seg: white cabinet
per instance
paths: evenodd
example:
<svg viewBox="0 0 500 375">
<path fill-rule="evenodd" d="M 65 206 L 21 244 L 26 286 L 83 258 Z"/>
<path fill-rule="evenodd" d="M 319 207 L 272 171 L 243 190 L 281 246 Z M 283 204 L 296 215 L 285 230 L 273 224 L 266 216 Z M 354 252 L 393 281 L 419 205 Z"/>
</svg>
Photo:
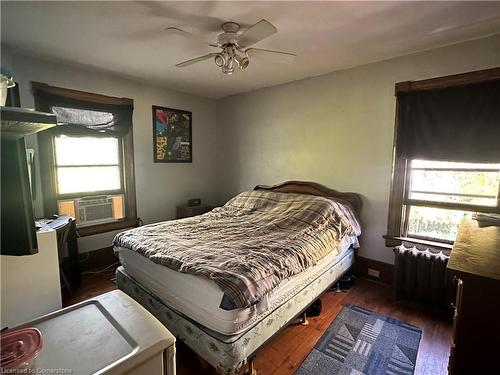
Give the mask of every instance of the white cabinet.
<svg viewBox="0 0 500 375">
<path fill-rule="evenodd" d="M 1 327 L 11 327 L 59 309 L 62 307 L 57 241 L 56 232 L 53 230 L 37 231 L 38 253 L 33 255 L 17 256 L 0 255 L 1 279 Z"/>
</svg>

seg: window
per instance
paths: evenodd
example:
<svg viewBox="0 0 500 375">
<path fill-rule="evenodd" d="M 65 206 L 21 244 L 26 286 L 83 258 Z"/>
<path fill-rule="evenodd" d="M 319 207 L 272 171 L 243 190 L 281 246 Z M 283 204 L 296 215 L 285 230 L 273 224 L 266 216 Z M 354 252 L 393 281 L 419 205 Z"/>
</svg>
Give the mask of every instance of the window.
<svg viewBox="0 0 500 375">
<path fill-rule="evenodd" d="M 436 161 L 412 160 L 409 164 L 408 182 L 404 197 L 405 213 L 403 226 L 404 230 L 403 236 L 447 242 L 453 242 L 456 236 L 459 224 L 464 214 L 468 212 L 499 210 L 498 200 L 500 181 L 500 164 L 446 162 Z"/>
<path fill-rule="evenodd" d="M 75 216 L 80 235 L 89 235 L 136 225 L 135 188 L 134 174 L 132 121 L 133 103 L 132 99 L 112 97 L 50 86 L 32 81 L 36 110 L 55 113 L 57 117 L 57 126 L 47 131 L 39 133 L 38 138 L 43 194 L 43 215 L 49 216 L 55 213 Z"/>
<path fill-rule="evenodd" d="M 57 195 L 76 194 L 94 194 L 102 192 L 122 192 L 121 164 L 120 147 L 119 138 L 113 137 L 75 137 L 60 135 L 55 137 L 54 145 L 55 147 L 55 159 L 57 186 Z"/>
<path fill-rule="evenodd" d="M 124 218 L 124 211 L 122 174 L 123 170 L 120 143 L 120 137 L 83 137 L 59 135 L 54 138 L 55 167 L 58 214 L 65 214 L 76 218 L 78 227 L 86 226 L 98 223 L 104 223 Z M 76 201 L 76 199 L 84 197 L 84 201 Z M 103 196 L 97 200 L 95 196 Z"/>
<path fill-rule="evenodd" d="M 464 214 L 477 212 L 486 213 L 500 213 L 499 195 L 500 187 L 500 149 L 498 142 L 500 137 L 500 68 L 485 70 L 419 81 L 396 83 L 396 108 L 395 135 L 393 150 L 393 171 L 391 185 L 386 245 L 393 246 L 406 242 L 449 249 L 454 241 Z"/>
</svg>

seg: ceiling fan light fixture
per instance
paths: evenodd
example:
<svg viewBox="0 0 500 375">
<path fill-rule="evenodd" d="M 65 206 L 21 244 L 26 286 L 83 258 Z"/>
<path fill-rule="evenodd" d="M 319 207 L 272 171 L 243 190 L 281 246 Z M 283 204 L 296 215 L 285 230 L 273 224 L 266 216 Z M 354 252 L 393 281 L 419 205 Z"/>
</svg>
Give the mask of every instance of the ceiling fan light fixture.
<svg viewBox="0 0 500 375">
<path fill-rule="evenodd" d="M 219 67 L 223 67 L 225 65 L 226 61 L 226 60 L 223 54 L 217 54 L 214 58 L 215 64 Z"/>
<path fill-rule="evenodd" d="M 264 18 L 252 26 L 248 27 L 245 31 L 241 32 L 239 24 L 232 22 L 226 22 L 221 27 L 223 32 L 218 37 L 216 44 L 209 44 L 210 46 L 220 48 L 220 52 L 209 53 L 202 56 L 184 61 L 175 65 L 178 67 L 184 67 L 213 58 L 216 66 L 220 68 L 223 74 L 229 75 L 234 73 L 236 67 L 241 70 L 245 70 L 249 65 L 250 59 L 257 57 L 267 58 L 270 62 L 286 63 L 290 63 L 295 54 L 285 52 L 249 47 L 274 34 L 278 31 L 275 27 Z M 191 36 L 191 34 L 177 27 L 169 27 L 167 30 L 178 33 L 184 36 Z"/>
<path fill-rule="evenodd" d="M 249 60 L 248 57 L 244 56 L 237 55 L 235 54 L 234 60 L 235 59 L 240 69 L 243 70 L 247 68 L 249 64 Z"/>
<path fill-rule="evenodd" d="M 243 70 L 247 68 L 249 64 L 250 61 L 249 60 L 247 57 L 243 57 L 239 62 L 239 68 Z"/>
</svg>

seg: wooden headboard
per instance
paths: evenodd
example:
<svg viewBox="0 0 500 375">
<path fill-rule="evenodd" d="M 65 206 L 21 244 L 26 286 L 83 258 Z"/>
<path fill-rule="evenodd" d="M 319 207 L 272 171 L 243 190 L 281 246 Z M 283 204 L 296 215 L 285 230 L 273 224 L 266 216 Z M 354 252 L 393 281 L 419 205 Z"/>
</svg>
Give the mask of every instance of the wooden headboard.
<svg viewBox="0 0 500 375">
<path fill-rule="evenodd" d="M 314 182 L 302 181 L 287 181 L 273 186 L 257 185 L 253 190 L 265 190 L 278 192 L 306 194 L 319 196 L 336 198 L 341 199 L 349 203 L 354 210 L 360 218 L 362 206 L 362 199 L 359 194 L 350 192 L 340 192 L 329 188 L 323 185 Z"/>
</svg>

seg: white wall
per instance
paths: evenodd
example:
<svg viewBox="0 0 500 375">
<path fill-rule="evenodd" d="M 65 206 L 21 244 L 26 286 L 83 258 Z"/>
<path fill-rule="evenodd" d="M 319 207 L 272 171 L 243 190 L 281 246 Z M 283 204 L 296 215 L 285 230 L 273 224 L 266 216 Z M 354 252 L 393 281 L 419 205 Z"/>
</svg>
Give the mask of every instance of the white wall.
<svg viewBox="0 0 500 375">
<path fill-rule="evenodd" d="M 49 231 L 41 231 L 37 233 L 38 253 L 33 255 L 21 256 L 0 255 L 1 280 L 1 315 L 1 327 L 13 327 L 42 315 L 58 310 L 62 307 L 57 240 L 56 233 L 53 229 Z"/>
<path fill-rule="evenodd" d="M 175 206 L 184 203 L 190 198 L 199 197 L 206 203 L 213 203 L 215 195 L 216 122 L 215 117 L 215 101 L 149 85 L 100 72 L 39 59 L 11 50 L 10 66 L 6 66 L 13 74 L 20 86 L 21 106 L 29 108 L 35 107 L 29 81 L 36 81 L 67 88 L 120 97 L 134 98 L 134 112 L 133 116 L 135 169 L 137 205 L 137 214 L 147 223 L 175 218 Z M 187 110 L 193 112 L 193 163 L 153 163 L 152 116 L 152 105 L 156 105 Z M 96 236 L 79 239 L 80 252 L 110 246 L 114 233 L 109 233 Z M 28 141 L 28 147 L 36 147 L 36 137 L 31 137 Z M 37 198 L 36 207 L 37 215 L 41 214 L 41 202 Z M 9 52 L 6 46 L 2 46 L 2 52 Z"/>
<path fill-rule="evenodd" d="M 258 184 L 273 184 L 287 180 L 312 180 L 338 190 L 360 192 L 364 198 L 364 206 L 362 214 L 363 234 L 360 255 L 370 258 L 393 263 L 392 251 L 384 246 L 382 235 L 386 232 L 388 204 L 391 174 L 391 165 L 395 108 L 394 85 L 398 81 L 416 80 L 500 66 L 500 35 L 492 37 L 419 53 L 269 88 L 259 90 L 222 99 L 217 102 L 217 155 L 218 175 L 221 182 L 219 186 L 219 201 L 223 201 L 240 191 L 251 189 Z"/>
<path fill-rule="evenodd" d="M 0 53 L 1 67 L 5 68 L 9 71 L 11 69 L 13 65 L 13 61 L 12 54 L 10 49 L 3 46 L 2 44 L 0 51 Z"/>
</svg>

